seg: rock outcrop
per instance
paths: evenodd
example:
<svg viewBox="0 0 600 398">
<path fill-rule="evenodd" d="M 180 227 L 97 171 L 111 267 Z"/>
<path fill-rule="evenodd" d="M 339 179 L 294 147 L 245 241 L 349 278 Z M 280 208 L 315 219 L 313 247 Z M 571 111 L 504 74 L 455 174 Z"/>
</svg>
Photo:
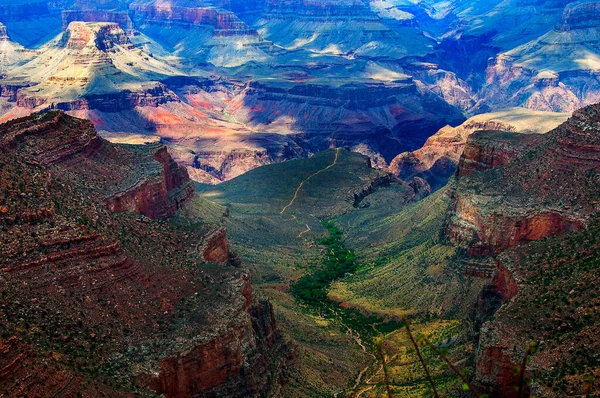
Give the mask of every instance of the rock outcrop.
<svg viewBox="0 0 600 398">
<path fill-rule="evenodd" d="M 54 4 L 52 12 L 62 9 L 62 36 L 41 47 L 36 59 L 19 68 L 12 67 L 0 85 L 3 98 L 3 120 L 37 111 L 56 109 L 93 121 L 103 136 L 119 142 L 162 140 L 174 150 L 177 162 L 187 167 L 195 180 L 212 183 L 230 179 L 258 166 L 304 156 L 333 147 L 346 146 L 371 157 L 377 166 L 383 168 L 400 152 L 417 148 L 435 131 L 447 123 L 455 124 L 464 120 L 459 108 L 468 107 L 470 93 L 464 83 L 451 74 L 412 59 L 432 53 L 433 40 L 424 35 L 413 18 L 381 22 L 382 17 L 360 1 L 328 1 L 325 5 L 292 1 L 243 4 L 239 2 L 213 1 L 200 4 L 180 0 L 169 3 L 108 1 L 97 5 L 83 0 L 68 5 Z M 419 71 L 422 83 L 402 73 L 402 67 L 377 64 L 383 58 L 410 59 L 410 71 Z M 286 29 L 291 29 L 289 39 L 293 41 L 312 31 L 320 39 L 298 48 L 278 36 Z M 317 47 L 323 55 L 310 62 L 302 62 Z M 227 78 L 206 71 L 216 65 Z M 357 58 L 357 75 L 347 67 Z M 273 34 L 276 44 L 263 38 Z M 206 77 L 181 77 L 190 73 Z M 353 34 L 345 37 L 342 30 Z M 364 29 L 355 29 L 358 22 Z"/>
<path fill-rule="evenodd" d="M 32 393 L 45 398 L 57 394 L 92 396 L 153 396 L 159 392 L 168 397 L 276 395 L 281 387 L 289 350 L 277 329 L 270 304 L 254 295 L 246 271 L 227 264 L 208 263 L 231 256 L 223 230 L 217 239 L 209 233 L 215 228 L 200 220 L 188 220 L 195 226 L 185 227 L 169 220 L 154 221 L 144 215 L 162 218 L 173 214 L 193 193 L 186 171 L 173 162 L 164 147 L 152 146 L 113 145 L 97 136 L 91 123 L 55 111 L 12 121 L 0 127 L 0 227 L 4 231 L 0 237 L 0 288 L 4 300 L 0 316 L 0 387 L 10 398 Z M 202 243 L 208 240 L 215 255 L 201 260 Z M 115 195 L 128 196 L 126 208 L 112 208 Z"/>
<path fill-rule="evenodd" d="M 408 78 L 391 83 L 348 84 L 337 87 L 313 85 L 309 84 L 295 85 L 289 88 L 267 83 L 253 83 L 235 97 L 230 109 L 237 119 L 259 130 L 271 130 L 291 136 L 294 141 L 308 152 L 315 152 L 334 147 L 348 146 L 354 150 L 368 155 L 375 154 L 387 163 L 396 155 L 404 150 L 419 147 L 433 131 L 445 124 L 461 122 L 463 118 L 459 111 Z"/>
<path fill-rule="evenodd" d="M 229 246 L 226 235 L 226 229 L 223 226 L 207 236 L 201 250 L 204 260 L 216 263 L 227 263 L 230 259 L 231 252 L 230 254 Z"/>
<path fill-rule="evenodd" d="M 293 0 L 279 1 L 269 0 L 262 15 L 252 23 L 265 38 L 293 52 L 300 49 L 314 53 L 336 55 L 350 55 L 374 59 L 388 59 L 397 60 L 407 57 L 424 57 L 432 52 L 432 42 L 412 20 L 387 25 L 378 14 L 362 1 L 346 0 L 303 1 Z"/>
<path fill-rule="evenodd" d="M 597 276 L 598 224 L 595 219 L 588 230 L 563 237 L 556 237 L 508 251 L 501 256 L 498 270 L 483 302 L 490 304 L 490 295 L 495 294 L 499 300 L 490 308 L 479 308 L 479 320 L 482 324 L 478 336 L 476 380 L 483 387 L 493 389 L 491 396 L 504 397 L 516 397 L 515 387 L 520 384 L 519 377 L 510 371 L 515 368 L 520 369 L 527 354 L 526 374 L 532 381 L 527 387 L 534 396 L 559 397 L 567 395 L 596 394 L 599 388 L 590 382 L 590 376 L 598 371 L 598 336 L 597 315 L 594 310 L 598 303 L 597 294 Z M 537 343 L 535 352 L 525 352 L 532 341 Z"/>
<path fill-rule="evenodd" d="M 159 82 L 161 78 L 177 73 L 175 69 L 135 49 L 124 30 L 116 23 L 96 23 L 72 22 L 59 38 L 40 49 L 35 59 L 19 68 L 12 69 L 3 80 L 3 85 L 21 87 L 16 96 L 16 106 L 32 110 L 47 109 L 75 110 L 84 109 L 97 109 L 101 111 L 116 112 L 139 106 L 155 106 L 179 100 L 176 95 Z"/>
<path fill-rule="evenodd" d="M 213 27 L 215 36 L 258 36 L 257 31 L 251 28 L 237 17 L 233 12 L 215 8 L 195 8 L 179 6 L 162 6 L 159 4 L 146 5 L 133 3 L 130 7 L 130 11 L 134 19 L 138 25 L 153 23 L 175 24 L 184 25 L 191 28 L 197 25 L 203 25 Z"/>
<path fill-rule="evenodd" d="M 427 140 L 421 149 L 411 152 L 405 152 L 395 157 L 390 164 L 389 169 L 392 173 L 404 180 L 409 180 L 415 177 L 423 178 L 431 185 L 434 190 L 443 187 L 455 173 L 464 150 L 468 137 L 478 131 L 497 131 L 521 133 L 544 133 L 554 128 L 567 119 L 570 114 L 564 113 L 560 114 L 530 111 L 522 108 L 512 108 L 504 111 L 474 116 L 457 127 L 445 126 Z M 484 155 L 480 154 L 468 153 L 462 161 L 461 173 L 467 173 L 473 159 Z M 469 145 L 467 151 L 472 152 L 481 150 L 475 145 Z"/>
<path fill-rule="evenodd" d="M 533 187 L 523 186 L 525 180 L 518 180 L 521 175 L 502 175 L 502 188 L 507 189 L 510 195 L 503 194 L 503 198 L 498 197 L 498 188 L 480 180 L 484 175 L 498 177 L 503 173 L 513 170 L 513 162 L 521 166 L 537 150 L 547 150 L 547 160 L 555 156 L 551 137 L 535 134 L 527 135 L 493 132 L 478 132 L 469 137 L 457 171 L 458 187 L 455 194 L 455 204 L 453 208 L 453 216 L 448 229 L 448 236 L 457 243 L 467 243 L 470 256 L 484 256 L 500 253 L 509 248 L 516 247 L 520 244 L 571 231 L 583 229 L 586 223 L 584 218 L 571 210 L 574 203 L 568 202 L 568 197 L 561 197 L 548 186 L 542 191 L 535 191 Z M 567 169 L 574 167 L 566 156 L 551 169 L 554 174 L 560 163 Z M 545 174 L 550 171 L 539 168 L 527 178 L 535 178 L 535 173 Z M 538 181 L 542 182 L 546 178 L 540 175 Z M 546 206 L 538 205 L 545 200 Z"/>
<path fill-rule="evenodd" d="M 494 108 L 509 106 L 523 106 L 531 109 L 549 111 L 573 111 L 583 106 L 596 103 L 600 100 L 597 89 L 600 85 L 598 78 L 600 67 L 598 63 L 598 43 L 600 39 L 597 28 L 600 18 L 598 11 L 600 3 L 592 1 L 578 1 L 568 4 L 565 8 L 560 22 L 549 32 L 536 39 L 498 55 L 495 60 L 489 67 L 486 74 L 486 85 L 480 95 L 484 105 Z"/>
<path fill-rule="evenodd" d="M 155 3 L 131 3 L 129 12 L 137 28 L 143 33 L 159 41 L 173 53 L 184 58 L 184 63 L 194 67 L 196 63 L 208 63 L 221 67 L 237 67 L 254 62 L 265 62 L 269 60 L 271 43 L 266 42 L 259 37 L 257 30 L 251 27 L 243 21 L 233 12 L 211 4 L 201 4 L 178 1 L 166 4 Z M 221 6 L 232 6 L 229 2 Z"/>
<path fill-rule="evenodd" d="M 186 170 L 175 163 L 168 154 L 166 147 L 160 146 L 152 157 L 163 167 L 155 177 L 149 173 L 150 166 L 145 165 L 145 174 L 135 181 L 133 185 L 124 189 L 120 192 L 112 195 L 105 200 L 106 204 L 110 210 L 115 212 L 130 211 L 152 218 L 161 218 L 170 217 L 193 195 L 194 189 Z"/>
<path fill-rule="evenodd" d="M 269 386 L 281 386 L 284 381 L 274 378 L 273 366 L 267 355 L 272 348 L 278 344 L 281 338 L 276 327 L 272 306 L 266 301 L 252 301 L 250 283 L 247 277 L 239 281 L 245 285 L 244 291 L 248 294 L 248 301 L 244 301 L 243 305 L 250 316 L 244 318 L 244 322 L 232 324 L 226 333 L 201 345 L 196 345 L 188 352 L 176 357 L 166 358 L 160 361 L 158 377 L 149 379 L 148 383 L 152 389 L 169 397 L 193 398 L 201 394 L 208 396 L 227 396 L 236 397 L 259 396 L 265 393 L 257 382 L 263 380 Z M 277 395 L 279 391 L 275 388 L 270 394 Z"/>
<path fill-rule="evenodd" d="M 0 22 L 0 73 L 2 74 L 6 73 L 8 69 L 24 64 L 35 56 L 35 52 L 24 48 L 24 47 L 10 40 L 7 27 Z M 1 90 L 0 96 L 5 97 L 7 89 L 4 88 L 4 85 L 0 84 Z M 13 93 L 10 97 L 14 97 Z M 9 89 L 8 91 L 13 91 Z"/>
<path fill-rule="evenodd" d="M 567 245 L 560 250 L 569 252 L 567 241 L 581 241 L 577 236 L 588 236 L 595 227 L 600 205 L 596 194 L 600 181 L 598 173 L 600 162 L 600 137 L 597 129 L 600 118 L 600 106 L 594 105 L 576 112 L 567 122 L 545 135 L 486 132 L 474 133 L 469 137 L 458 167 L 452 212 L 447 229 L 448 238 L 466 249 L 465 272 L 473 276 L 491 277 L 491 282 L 480 295 L 475 318 L 478 346 L 476 354 L 476 381 L 483 387 L 493 392 L 492 396 L 516 396 L 515 389 L 519 382 L 511 368 L 520 365 L 532 334 L 539 342 L 549 329 L 530 325 L 542 322 L 540 314 L 528 307 L 533 303 L 542 304 L 530 296 L 537 291 L 546 291 L 549 281 L 545 281 L 546 275 L 557 261 L 548 245 Z M 553 348 L 547 346 L 544 353 L 534 355 L 532 371 L 539 375 L 555 372 L 546 365 L 557 352 Z M 555 388 L 548 388 L 553 382 L 542 377 L 532 385 L 533 392 L 545 396 L 557 396 Z M 592 281 L 586 277 L 577 284 L 583 289 L 590 289 Z M 577 315 L 572 322 L 589 324 L 588 318 Z M 572 256 L 588 261 L 594 251 Z M 555 305 L 547 297 L 544 308 Z"/>
</svg>

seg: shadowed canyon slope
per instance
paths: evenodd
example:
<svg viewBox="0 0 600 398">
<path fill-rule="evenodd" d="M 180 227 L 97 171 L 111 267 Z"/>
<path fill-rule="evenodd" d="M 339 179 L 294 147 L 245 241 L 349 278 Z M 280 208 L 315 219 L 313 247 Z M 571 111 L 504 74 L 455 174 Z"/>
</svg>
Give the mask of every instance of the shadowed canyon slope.
<svg viewBox="0 0 600 398">
<path fill-rule="evenodd" d="M 254 294 L 247 274 L 229 251 L 224 233 L 212 233 L 213 227 L 196 218 L 193 227 L 164 219 L 184 207 L 193 195 L 193 188 L 185 170 L 175 164 L 162 146 L 115 146 L 97 136 L 91 123 L 54 112 L 14 120 L 0 127 L 2 204 L 0 211 L 2 261 L 0 265 L 0 283 L 3 300 L 1 322 L 0 389 L 12 397 L 30 394 L 45 396 L 82 393 L 86 396 L 128 396 L 133 393 L 154 397 L 152 391 L 171 397 L 190 397 L 200 395 L 255 396 L 277 393 L 289 352 L 276 327 L 271 305 Z"/>
</svg>

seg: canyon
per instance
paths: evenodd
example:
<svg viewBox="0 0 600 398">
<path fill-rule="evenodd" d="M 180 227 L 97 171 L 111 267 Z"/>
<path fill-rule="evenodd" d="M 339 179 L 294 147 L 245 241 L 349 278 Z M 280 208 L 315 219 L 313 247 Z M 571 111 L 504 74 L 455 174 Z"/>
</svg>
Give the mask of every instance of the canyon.
<svg viewBox="0 0 600 398">
<path fill-rule="evenodd" d="M 0 128 L 2 195 L 1 203 L 2 253 L 0 281 L 3 300 L 1 329 L 0 388 L 11 396 L 66 394 L 125 396 L 135 395 L 152 396 L 152 390 L 171 398 L 204 395 L 257 396 L 280 389 L 286 364 L 293 355 L 277 328 L 270 304 L 253 292 L 248 275 L 230 253 L 225 232 L 197 219 L 195 228 L 185 228 L 167 219 L 191 202 L 194 191 L 185 169 L 175 164 L 163 146 L 117 146 L 99 137 L 91 123 L 54 111 L 8 122 Z"/>
<path fill-rule="evenodd" d="M 436 384 L 440 396 L 471 396 L 462 383 L 468 378 L 473 395 L 496 397 L 597 395 L 599 386 L 598 295 L 600 128 L 599 42 L 600 4 L 597 0 L 414 1 L 404 0 L 19 0 L 0 4 L 0 351 L 0 396 L 125 396 L 206 397 L 422 396 Z M 408 326 L 422 345 L 415 352 Z"/>
<path fill-rule="evenodd" d="M 470 116 L 523 107 L 534 111 L 569 112 L 597 101 L 594 65 L 596 54 L 595 2 L 551 1 L 540 5 L 517 0 L 504 4 L 486 0 L 473 9 L 457 3 L 377 1 L 329 1 L 317 3 L 295 1 L 203 2 L 107 1 L 97 5 L 85 1 L 35 2 L 24 0 L 4 9 L 0 21 L 17 41 L 5 54 L 6 74 L 0 81 L 2 89 L 2 121 L 46 109 L 60 109 L 92 121 L 103 136 L 116 142 L 164 141 L 178 162 L 187 167 L 193 180 L 219 184 L 259 166 L 310 155 L 330 147 L 347 146 L 370 157 L 376 166 L 400 175 L 397 154 L 418 150 L 430 136 L 447 124 L 456 127 Z M 439 188 L 448 179 L 456 159 L 441 160 Z M 38 39 L 32 38 L 27 25 L 38 20 L 47 21 Z M 493 27 L 498 24 L 505 26 L 502 35 Z"/>
<path fill-rule="evenodd" d="M 530 341 L 540 342 L 537 351 L 531 353 L 530 371 L 537 375 L 531 387 L 536 395 L 561 396 L 561 391 L 571 391 L 581 388 L 584 370 L 578 367 L 566 384 L 555 370 L 576 359 L 564 357 L 567 341 L 553 336 L 548 343 L 548 332 L 554 328 L 531 326 L 544 321 L 533 307 L 540 308 L 541 301 L 530 296 L 542 293 L 549 309 L 550 293 L 556 297 L 572 282 L 568 277 L 559 282 L 554 278 L 552 294 L 539 281 L 549 276 L 553 267 L 563 264 L 569 250 L 563 245 L 575 244 L 581 236 L 587 236 L 588 251 L 572 257 L 577 264 L 588 264 L 596 242 L 588 237 L 595 232 L 599 204 L 595 192 L 598 181 L 598 135 L 594 130 L 599 110 L 596 104 L 575 112 L 572 118 L 547 134 L 532 136 L 493 132 L 481 132 L 470 135 L 459 164 L 450 221 L 447 230 L 448 239 L 466 248 L 466 269 L 474 275 L 491 277 L 490 285 L 482 291 L 477 307 L 478 325 L 475 380 L 493 392 L 492 396 L 516 396 L 513 386 L 518 385 L 518 380 L 511 369 L 520 366 Z M 583 269 L 577 288 L 578 294 L 585 296 L 594 283 Z M 563 324 L 552 333 L 582 335 L 576 339 L 587 339 L 587 332 Z M 594 320 L 580 314 L 587 311 L 585 303 L 570 323 L 581 322 L 594 329 Z M 567 300 L 560 305 L 585 302 L 594 303 L 596 298 L 589 297 L 583 300 Z M 547 254 L 559 246 L 560 254 Z M 507 321 L 508 314 L 514 314 L 515 321 Z"/>
</svg>

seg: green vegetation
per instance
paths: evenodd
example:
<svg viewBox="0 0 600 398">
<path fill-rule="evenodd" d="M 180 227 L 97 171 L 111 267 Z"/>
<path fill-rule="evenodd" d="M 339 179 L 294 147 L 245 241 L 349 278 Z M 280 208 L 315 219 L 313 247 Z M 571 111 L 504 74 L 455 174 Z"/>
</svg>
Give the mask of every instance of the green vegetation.
<svg viewBox="0 0 600 398">
<path fill-rule="evenodd" d="M 341 278 L 347 274 L 355 272 L 358 266 L 355 260 L 356 256 L 352 250 L 346 249 L 342 240 L 343 232 L 331 221 L 327 221 L 322 223 L 329 233 L 329 236 L 320 242 L 326 247 L 326 256 L 323 267 L 312 273 L 304 276 L 296 283 L 293 290 L 296 297 L 313 305 L 319 305 L 328 300 L 327 297 L 327 289 L 332 282 Z"/>
<path fill-rule="evenodd" d="M 461 273 L 457 259 L 458 254 L 454 245 L 448 244 L 441 237 L 446 219 L 446 211 L 450 205 L 450 199 L 443 189 L 424 199 L 393 212 L 387 212 L 387 207 L 374 205 L 382 202 L 389 193 L 383 189 L 368 197 L 372 204 L 370 208 L 346 214 L 335 220 L 347 233 L 346 244 L 357 252 L 357 260 L 364 266 L 352 275 L 332 283 L 328 298 L 365 312 L 400 319 L 407 316 L 420 319 L 441 318 L 459 319 L 467 315 L 485 281 L 466 277 Z M 383 207 L 383 211 L 376 208 Z"/>
<path fill-rule="evenodd" d="M 372 324 L 381 323 L 381 317 L 367 315 L 357 310 L 340 308 L 336 303 L 326 300 L 319 306 L 298 299 L 293 287 L 303 277 L 324 269 L 327 256 L 325 245 L 339 238 L 345 260 L 349 247 L 343 248 L 345 237 L 331 235 L 324 220 L 358 210 L 353 206 L 354 193 L 363 191 L 372 180 L 385 174 L 371 168 L 363 156 L 340 149 L 337 162 L 332 168 L 337 150 L 327 150 L 309 159 L 302 159 L 261 167 L 217 186 L 197 185 L 199 194 L 190 211 L 200 216 L 207 214 L 212 222 L 220 222 L 226 227 L 232 249 L 242 258 L 245 265 L 251 269 L 253 285 L 273 302 L 279 326 L 285 335 L 294 341 L 298 352 L 297 366 L 292 371 L 284 395 L 292 397 L 330 396 L 349 388 L 349 384 L 362 370 L 373 362 L 371 355 L 356 342 L 369 339 L 368 334 L 375 334 Z M 395 186 L 394 207 L 403 206 L 402 197 L 406 195 L 407 187 Z M 322 299 L 327 293 L 327 287 L 332 280 L 330 274 L 322 279 L 329 280 L 324 289 L 316 289 Z M 297 191 L 297 197 L 282 215 L 281 212 L 291 201 Z M 394 327 L 382 324 L 379 328 L 388 331 Z M 347 274 L 343 271 L 333 279 L 338 280 Z"/>
<path fill-rule="evenodd" d="M 325 151 L 310 158 L 262 167 L 217 186 L 199 186 L 200 198 L 193 205 L 198 215 L 208 214 L 213 222 L 221 221 L 227 228 L 232 247 L 251 269 L 254 286 L 272 301 L 282 331 L 295 342 L 298 349 L 298 360 L 286 388 L 285 396 L 302 397 L 328 396 L 362 392 L 362 398 L 380 397 L 385 393 L 375 342 L 384 335 L 389 371 L 390 390 L 394 397 L 419 397 L 428 385 L 404 331 L 402 317 L 410 315 L 414 330 L 427 335 L 433 343 L 447 346 L 453 361 L 460 362 L 472 355 L 467 332 L 471 326 L 457 321 L 472 305 L 459 305 L 475 297 L 481 286 L 462 276 L 453 265 L 455 250 L 440 239 L 449 198 L 442 190 L 421 202 L 408 204 L 413 190 L 399 183 L 381 187 L 364 200 L 365 206 L 354 207 L 354 194 L 361 191 L 382 172 L 371 169 L 360 155 L 341 150 L 336 165 L 328 168 L 334 161 L 335 151 Z M 461 382 L 434 352 L 426 349 L 424 353 L 440 391 L 447 393 L 460 391 Z M 296 192 L 296 198 L 282 215 L 281 210 L 290 203 Z"/>
</svg>

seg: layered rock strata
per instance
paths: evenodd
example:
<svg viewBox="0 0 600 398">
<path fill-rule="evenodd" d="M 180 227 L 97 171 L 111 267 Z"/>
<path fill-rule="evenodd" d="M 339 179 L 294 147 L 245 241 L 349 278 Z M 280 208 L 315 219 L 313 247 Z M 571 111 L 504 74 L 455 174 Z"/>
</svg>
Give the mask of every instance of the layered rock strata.
<svg viewBox="0 0 600 398">
<path fill-rule="evenodd" d="M 475 316 L 478 347 L 476 351 L 476 380 L 482 388 L 493 392 L 491 396 L 504 397 L 516 396 L 515 388 L 520 382 L 511 369 L 521 366 L 527 345 L 532 338 L 543 344 L 556 329 L 542 326 L 538 309 L 557 308 L 556 295 L 591 291 L 594 282 L 589 272 L 597 243 L 590 237 L 595 234 L 600 203 L 597 198 L 600 160 L 600 139 L 597 131 L 600 107 L 596 105 L 575 112 L 572 118 L 545 135 L 521 135 L 493 132 L 478 132 L 469 137 L 458 167 L 452 212 L 447 229 L 449 239 L 465 248 L 465 272 L 473 276 L 491 277 L 491 282 L 480 295 Z M 534 393 L 546 396 L 560 396 L 557 389 L 582 390 L 574 379 L 583 380 L 585 374 L 577 371 L 573 379 L 564 380 L 565 386 L 552 385 L 563 377 L 555 368 L 563 368 L 570 355 L 564 356 L 568 347 L 560 340 L 552 340 L 557 344 L 541 346 L 541 352 L 532 356 L 531 371 L 539 376 L 531 386 Z M 581 315 L 587 310 L 580 306 L 579 312 L 566 322 L 560 313 L 545 315 L 558 318 L 558 334 L 595 327 L 590 317 Z M 560 253 L 572 260 L 572 265 L 563 264 L 564 271 L 577 276 L 574 280 L 564 274 L 559 281 L 554 276 L 557 264 L 564 263 Z M 592 348 L 598 343 L 585 332 L 581 336 Z M 578 281 L 577 288 L 565 293 L 567 281 Z M 571 253 L 572 247 L 581 243 L 589 249 Z M 583 329 L 571 329 L 570 324 L 580 325 Z M 541 303 L 539 293 L 546 297 Z M 567 306 L 575 302 L 566 300 Z"/>
<path fill-rule="evenodd" d="M 223 230 L 215 239 L 211 227 L 200 219 L 189 219 L 188 227 L 169 220 L 153 221 L 150 217 L 169 217 L 190 198 L 193 192 L 185 170 L 175 164 L 162 146 L 113 145 L 97 136 L 91 123 L 55 111 L 12 121 L 0 126 L 0 229 L 0 290 L 4 299 L 0 319 L 0 389 L 12 397 L 34 394 L 43 398 L 63 394 L 90 396 L 153 396 L 160 392 L 167 397 L 276 395 L 281 387 L 289 350 L 277 329 L 270 304 L 254 295 L 245 270 L 211 262 L 232 256 Z M 201 248 L 204 241 L 210 242 L 214 257 Z M 124 207 L 113 206 L 119 196 Z"/>
</svg>

